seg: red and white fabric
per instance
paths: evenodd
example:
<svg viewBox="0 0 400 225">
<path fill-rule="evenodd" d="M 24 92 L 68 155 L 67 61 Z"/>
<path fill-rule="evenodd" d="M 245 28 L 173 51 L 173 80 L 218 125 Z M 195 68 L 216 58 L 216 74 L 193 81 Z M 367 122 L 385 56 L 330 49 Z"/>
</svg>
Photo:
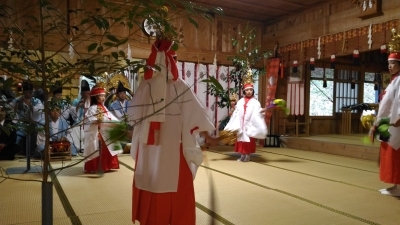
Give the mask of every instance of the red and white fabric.
<svg viewBox="0 0 400 225">
<path fill-rule="evenodd" d="M 287 87 L 287 107 L 289 108 L 291 116 L 292 115 L 304 115 L 304 95 L 305 93 L 304 84 L 303 82 L 301 83 L 289 83 Z"/>
<path fill-rule="evenodd" d="M 184 79 L 186 83 L 190 86 L 191 90 L 196 93 L 196 79 L 195 81 L 196 74 L 195 76 L 196 64 L 194 63 L 188 62 L 184 62 L 184 73 L 183 75 L 185 79 Z"/>
<path fill-rule="evenodd" d="M 396 184 L 400 184 L 400 139 L 398 138 L 400 135 L 400 127 L 390 126 L 389 131 L 391 136 L 388 142 L 381 142 L 380 149 L 380 180 L 387 183 Z M 379 105 L 379 108 L 377 116 L 377 121 L 385 117 L 389 117 L 392 124 L 398 119 L 398 115 L 400 115 L 400 92 L 398 88 L 400 84 L 400 77 L 396 76 L 391 82 L 385 90 L 385 93 Z"/>
<path fill-rule="evenodd" d="M 185 72 L 184 68 L 184 64 L 186 63 L 179 61 L 177 63 L 178 73 L 178 77 L 184 80 L 185 80 L 184 72 Z"/>
<path fill-rule="evenodd" d="M 229 85 L 227 80 L 225 79 L 229 76 L 229 72 L 228 67 L 224 66 L 220 66 L 218 69 L 218 80 L 222 86 L 224 90 L 227 90 Z M 221 121 L 222 120 L 227 116 L 228 116 L 228 108 L 218 108 L 217 111 L 217 121 Z M 229 101 L 228 104 L 230 104 Z M 231 92 L 230 94 L 232 94 Z"/>
<path fill-rule="evenodd" d="M 207 90 L 207 83 L 203 82 L 202 81 L 202 80 L 207 79 L 207 65 L 202 64 L 198 64 L 197 73 L 196 78 L 197 76 L 197 81 L 196 86 L 197 86 L 195 94 L 203 106 L 203 107 L 207 107 L 207 97 L 208 99 Z"/>
</svg>

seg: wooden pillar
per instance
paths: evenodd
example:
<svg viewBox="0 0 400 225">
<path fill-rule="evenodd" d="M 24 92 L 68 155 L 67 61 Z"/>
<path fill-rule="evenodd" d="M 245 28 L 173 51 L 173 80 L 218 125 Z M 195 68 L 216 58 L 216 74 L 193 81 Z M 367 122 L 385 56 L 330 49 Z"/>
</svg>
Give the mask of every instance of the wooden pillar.
<svg viewBox="0 0 400 225">
<path fill-rule="evenodd" d="M 342 109 L 342 134 L 351 134 L 351 117 L 352 113 L 350 112 L 353 110 L 349 109 Z"/>
</svg>

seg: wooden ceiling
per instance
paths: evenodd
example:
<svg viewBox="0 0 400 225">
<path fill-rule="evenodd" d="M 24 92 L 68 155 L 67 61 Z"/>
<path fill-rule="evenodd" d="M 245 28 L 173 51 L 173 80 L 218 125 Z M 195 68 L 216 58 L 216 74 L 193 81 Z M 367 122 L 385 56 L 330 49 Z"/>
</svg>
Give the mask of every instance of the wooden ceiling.
<svg viewBox="0 0 400 225">
<path fill-rule="evenodd" d="M 220 7 L 223 9 L 226 16 L 238 18 L 247 20 L 260 22 L 265 24 L 269 24 L 292 14 L 296 14 L 302 11 L 304 11 L 316 5 L 329 2 L 330 1 L 324 0 L 217 0 L 191 0 L 195 3 L 203 6 L 212 7 Z"/>
</svg>

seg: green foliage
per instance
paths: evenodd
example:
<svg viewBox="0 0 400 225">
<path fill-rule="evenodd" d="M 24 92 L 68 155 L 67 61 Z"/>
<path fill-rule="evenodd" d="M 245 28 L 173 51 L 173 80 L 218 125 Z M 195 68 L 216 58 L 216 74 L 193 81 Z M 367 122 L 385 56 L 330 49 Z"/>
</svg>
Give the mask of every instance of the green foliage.
<svg viewBox="0 0 400 225">
<path fill-rule="evenodd" d="M 212 76 L 207 79 L 202 80 L 202 82 L 208 83 L 210 88 L 209 87 L 208 93 L 213 96 L 218 96 L 219 98 L 217 102 L 216 103 L 218 107 L 223 108 L 229 105 L 230 101 L 229 96 L 230 91 L 229 89 L 225 90 L 216 78 Z"/>
<path fill-rule="evenodd" d="M 125 142 L 130 141 L 130 139 L 128 135 L 129 126 L 124 122 L 122 122 L 115 124 L 108 132 L 109 138 L 108 142 L 112 142 L 119 141 Z"/>
<path fill-rule="evenodd" d="M 252 68 L 252 72 L 253 80 L 257 80 L 260 75 L 265 74 L 265 68 L 258 69 L 254 68 L 257 63 L 265 57 L 270 55 L 266 53 L 262 54 L 260 51 L 260 46 L 255 46 L 256 34 L 256 29 L 248 24 L 243 31 L 239 31 L 237 37 L 232 39 L 232 45 L 236 50 L 236 54 L 232 57 L 228 57 L 235 69 L 229 72 L 231 73 L 223 80 L 235 84 L 233 88 L 229 88 L 225 90 L 222 89 L 222 85 L 214 78 L 214 80 L 210 79 L 201 80 L 209 84 L 208 94 L 218 97 L 218 99 L 216 103 L 218 107 L 223 108 L 229 106 L 229 95 L 234 93 L 238 94 L 240 92 L 242 80 L 243 77 L 247 72 L 249 68 Z"/>
<path fill-rule="evenodd" d="M 390 118 L 384 118 L 380 119 L 378 126 L 376 130 L 376 134 L 380 135 L 381 137 L 388 138 L 391 136 L 388 130 L 389 130 L 389 127 L 393 125 L 391 124 L 390 123 Z"/>
<path fill-rule="evenodd" d="M 177 41 L 181 40 L 180 33 L 174 25 L 174 21 L 183 17 L 197 27 L 198 25 L 194 18 L 198 15 L 210 20 L 213 13 L 222 13 L 220 8 L 210 10 L 185 0 L 135 0 L 113 1 L 104 0 L 90 1 L 76 1 L 79 8 L 71 8 L 66 11 L 64 3 L 59 9 L 60 0 L 45 0 L 31 1 L 23 7 L 15 9 L 6 4 L 13 4 L 12 0 L 0 3 L 0 34 L 7 45 L 0 49 L 0 72 L 12 78 L 5 82 L 1 82 L 0 91 L 16 84 L 10 84 L 25 78 L 33 82 L 36 89 L 42 88 L 46 101 L 56 86 L 68 84 L 79 75 L 88 74 L 99 78 L 105 72 L 125 71 L 128 67 L 132 74 L 145 67 L 144 62 L 131 62 L 122 50 L 126 43 L 138 41 L 143 38 L 138 34 L 143 28 L 142 20 L 149 17 L 153 24 L 161 30 L 162 38 L 170 37 Z M 54 107 L 58 103 L 44 101 L 45 115 L 44 131 L 48 131 L 48 109 Z M 19 129 L 31 134 L 36 128 L 32 122 L 29 126 L 18 122 Z M 123 36 L 118 36 L 114 31 L 121 29 L 121 25 L 128 30 Z M 45 132 L 47 141 L 49 140 L 49 132 Z M 179 45 L 175 44 L 172 48 L 177 49 Z M 47 181 L 47 171 L 43 179 Z M 48 152 L 48 141 L 45 148 Z M 150 69 L 160 69 L 156 65 L 155 67 Z M 69 53 L 74 53 L 73 57 Z"/>
<path fill-rule="evenodd" d="M 137 32 L 141 32 L 143 18 L 149 18 L 151 24 L 158 27 L 162 32 L 162 37 L 174 38 L 177 42 L 182 38 L 177 28 L 173 25 L 175 20 L 185 16 L 192 25 L 199 26 L 193 16 L 201 16 L 207 19 L 214 13 L 222 14 L 222 8 L 209 9 L 199 6 L 194 3 L 184 0 L 129 0 L 116 2 L 103 0 L 93 1 L 79 1 L 79 8 L 72 8 L 67 11 L 75 18 L 72 24 L 65 12 L 57 8 L 57 1 L 47 0 L 39 0 L 38 4 L 32 4 L 20 12 L 5 4 L 0 4 L 0 24 L 2 24 L 2 31 L 8 38 L 8 48 L 0 52 L 0 69 L 2 73 L 17 78 L 25 77 L 31 80 L 46 80 L 40 88 L 47 88 L 53 85 L 56 80 L 61 80 L 62 85 L 68 83 L 77 74 L 89 73 L 95 76 L 109 71 L 123 70 L 128 66 L 135 66 L 139 69 L 145 66 L 141 64 L 127 63 L 125 52 L 115 49 L 138 38 Z M 113 33 L 113 29 L 117 29 L 120 25 L 127 26 L 130 30 L 128 36 L 120 37 Z M 73 60 L 65 56 L 72 42 L 75 55 Z M 176 44 L 172 47 L 177 50 L 180 45 Z M 33 15 L 29 12 L 41 12 L 37 15 Z"/>
</svg>

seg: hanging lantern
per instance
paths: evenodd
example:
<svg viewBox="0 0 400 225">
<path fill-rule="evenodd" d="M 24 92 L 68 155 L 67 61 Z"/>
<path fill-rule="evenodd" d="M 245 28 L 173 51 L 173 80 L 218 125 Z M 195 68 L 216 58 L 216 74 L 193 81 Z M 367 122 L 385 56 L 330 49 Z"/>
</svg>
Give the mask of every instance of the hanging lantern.
<svg viewBox="0 0 400 225">
<path fill-rule="evenodd" d="M 310 58 L 310 70 L 313 71 L 315 70 L 315 58 L 311 57 L 313 58 Z"/>
<path fill-rule="evenodd" d="M 380 58 L 381 62 L 387 62 L 388 55 L 387 54 L 387 48 L 386 44 L 382 44 L 384 45 L 381 45 L 380 50 L 380 54 L 381 52 L 380 56 L 381 56 Z"/>
<path fill-rule="evenodd" d="M 19 82 L 17 85 L 17 90 L 18 92 L 22 92 L 22 83 Z"/>
<path fill-rule="evenodd" d="M 379 84 L 380 78 L 378 73 L 375 73 L 374 80 L 374 90 L 379 90 Z"/>
<path fill-rule="evenodd" d="M 283 78 L 284 76 L 284 61 L 282 61 L 284 60 L 280 61 L 279 66 L 280 70 L 279 68 L 278 74 L 280 74 L 280 77 Z"/>
<path fill-rule="evenodd" d="M 354 50 L 353 53 L 353 65 L 359 65 L 360 63 L 359 54 L 359 50 Z"/>
<path fill-rule="evenodd" d="M 351 88 L 352 90 L 355 89 L 355 80 L 353 75 L 351 75 L 351 79 L 352 77 L 351 82 Z"/>
<path fill-rule="evenodd" d="M 296 59 L 294 62 L 293 60 L 293 65 L 292 70 L 293 74 L 297 73 L 298 71 L 298 62 Z"/>
<path fill-rule="evenodd" d="M 330 63 L 331 61 L 330 66 L 331 69 L 335 69 L 335 59 L 336 61 L 335 57 L 336 59 L 335 54 L 332 54 L 331 57 Z"/>
</svg>

